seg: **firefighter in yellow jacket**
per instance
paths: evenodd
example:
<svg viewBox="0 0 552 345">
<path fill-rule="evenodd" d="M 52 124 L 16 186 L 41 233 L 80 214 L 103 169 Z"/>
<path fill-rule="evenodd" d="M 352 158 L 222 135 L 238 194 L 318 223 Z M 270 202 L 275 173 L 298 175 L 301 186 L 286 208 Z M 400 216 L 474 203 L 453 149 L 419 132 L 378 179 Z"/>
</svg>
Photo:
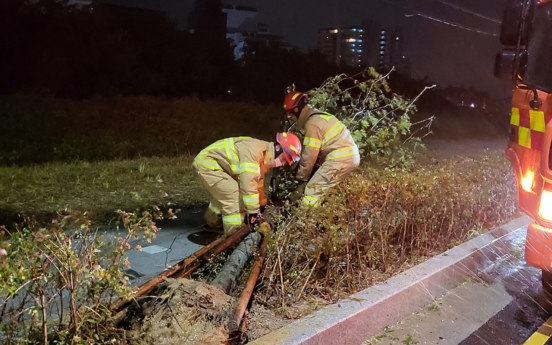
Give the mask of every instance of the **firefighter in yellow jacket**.
<svg viewBox="0 0 552 345">
<path fill-rule="evenodd" d="M 296 91 L 291 91 L 284 98 L 284 108 L 288 117 L 297 116 L 297 128 L 304 133 L 303 150 L 296 177 L 304 189 L 302 204 L 307 205 L 317 206 L 321 198 L 330 187 L 334 186 L 345 178 L 360 165 L 360 158 L 358 149 L 348 129 L 333 115 L 319 110 L 309 105 L 307 94 Z M 320 165 L 312 177 L 310 176 L 316 164 Z M 301 192 L 301 186 L 297 192 Z"/>
<path fill-rule="evenodd" d="M 243 224 L 243 211 L 245 211 L 245 222 L 253 229 L 258 223 L 260 212 L 260 207 L 266 205 L 266 198 L 264 192 L 264 177 L 266 172 L 273 168 L 299 161 L 301 153 L 301 141 L 294 133 L 283 133 L 277 133 L 276 142 L 268 142 L 248 137 L 236 137 L 219 140 L 202 150 L 195 158 L 193 164 L 199 181 L 207 190 L 211 197 L 209 206 L 205 213 L 205 219 L 208 225 L 213 228 L 220 227 L 220 219 L 225 233 L 230 232 Z"/>
</svg>

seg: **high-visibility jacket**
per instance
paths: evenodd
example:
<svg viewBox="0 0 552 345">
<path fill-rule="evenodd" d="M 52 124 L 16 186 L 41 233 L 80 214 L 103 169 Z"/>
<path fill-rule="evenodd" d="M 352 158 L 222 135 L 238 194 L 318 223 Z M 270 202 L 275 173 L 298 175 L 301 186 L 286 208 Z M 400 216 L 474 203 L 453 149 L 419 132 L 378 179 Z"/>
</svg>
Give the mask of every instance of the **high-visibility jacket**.
<svg viewBox="0 0 552 345">
<path fill-rule="evenodd" d="M 305 135 L 303 143 L 303 149 L 296 178 L 300 181 L 308 181 L 314 167 L 317 162 L 321 163 L 331 160 L 346 160 L 359 155 L 358 148 L 353 139 L 348 129 L 334 116 L 328 113 L 320 111 L 310 105 L 306 105 L 300 113 L 297 123 L 298 129 L 304 131 Z"/>
<path fill-rule="evenodd" d="M 194 159 L 194 164 L 203 168 L 216 171 L 221 170 L 232 176 L 238 182 L 244 205 L 247 213 L 256 213 L 260 212 L 260 200 L 266 199 L 264 192 L 264 176 L 274 165 L 274 143 L 268 142 L 248 137 L 234 137 L 219 140 L 202 150 Z"/>
</svg>

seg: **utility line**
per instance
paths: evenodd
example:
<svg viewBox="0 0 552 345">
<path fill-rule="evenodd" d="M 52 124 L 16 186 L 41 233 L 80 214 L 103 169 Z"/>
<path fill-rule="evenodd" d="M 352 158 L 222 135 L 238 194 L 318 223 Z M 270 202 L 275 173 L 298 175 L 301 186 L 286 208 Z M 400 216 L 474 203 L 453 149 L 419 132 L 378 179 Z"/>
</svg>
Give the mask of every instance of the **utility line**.
<svg viewBox="0 0 552 345">
<path fill-rule="evenodd" d="M 497 19 L 493 18 L 471 10 L 460 6 L 449 2 L 444 0 L 434 0 L 446 6 L 452 7 L 453 8 L 473 15 L 490 21 L 501 25 L 501 21 Z"/>
<path fill-rule="evenodd" d="M 438 22 L 443 24 L 462 29 L 482 34 L 493 36 L 497 36 L 497 34 L 471 27 L 447 21 L 425 14 L 413 9 L 396 3 L 388 0 L 380 0 L 387 3 L 413 13 L 414 14 L 405 14 L 405 17 L 411 17 L 418 16 Z"/>
</svg>

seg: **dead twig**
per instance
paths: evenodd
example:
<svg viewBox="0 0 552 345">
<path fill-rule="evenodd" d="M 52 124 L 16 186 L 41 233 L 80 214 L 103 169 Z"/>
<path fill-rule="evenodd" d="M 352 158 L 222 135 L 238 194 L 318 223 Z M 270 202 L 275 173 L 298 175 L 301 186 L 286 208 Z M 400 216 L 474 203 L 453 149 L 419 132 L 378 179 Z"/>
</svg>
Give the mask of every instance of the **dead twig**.
<svg viewBox="0 0 552 345">
<path fill-rule="evenodd" d="M 299 300 L 307 284 L 319 261 L 321 254 L 319 253 L 315 262 L 306 279 L 303 285 L 297 298 Z"/>
</svg>

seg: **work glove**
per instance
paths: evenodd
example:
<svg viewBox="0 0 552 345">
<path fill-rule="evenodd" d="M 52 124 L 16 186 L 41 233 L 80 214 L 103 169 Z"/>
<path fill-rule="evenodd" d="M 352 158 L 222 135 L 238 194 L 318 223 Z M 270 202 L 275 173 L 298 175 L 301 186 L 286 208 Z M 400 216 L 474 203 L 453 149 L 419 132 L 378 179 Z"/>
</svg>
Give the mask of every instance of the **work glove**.
<svg viewBox="0 0 552 345">
<path fill-rule="evenodd" d="M 250 227 L 251 231 L 255 231 L 255 227 L 259 225 L 259 220 L 260 222 L 261 215 L 257 213 L 252 213 L 254 214 L 247 214 L 245 218 L 245 220 L 246 224 Z"/>
<path fill-rule="evenodd" d="M 257 186 L 258 191 L 259 195 L 259 203 L 261 207 L 261 208 L 267 205 L 267 198 L 265 192 L 265 179 L 263 178 L 261 179 L 259 179 Z"/>
<path fill-rule="evenodd" d="M 306 181 L 299 181 L 299 182 L 295 190 L 291 193 L 290 194 L 288 198 L 291 202 L 295 202 L 299 200 L 302 196 L 304 193 L 306 186 L 308 182 Z"/>
<path fill-rule="evenodd" d="M 264 189 L 259 189 L 259 202 L 261 209 L 265 207 L 267 207 L 266 206 L 268 202 L 267 198 L 265 194 Z"/>
</svg>

